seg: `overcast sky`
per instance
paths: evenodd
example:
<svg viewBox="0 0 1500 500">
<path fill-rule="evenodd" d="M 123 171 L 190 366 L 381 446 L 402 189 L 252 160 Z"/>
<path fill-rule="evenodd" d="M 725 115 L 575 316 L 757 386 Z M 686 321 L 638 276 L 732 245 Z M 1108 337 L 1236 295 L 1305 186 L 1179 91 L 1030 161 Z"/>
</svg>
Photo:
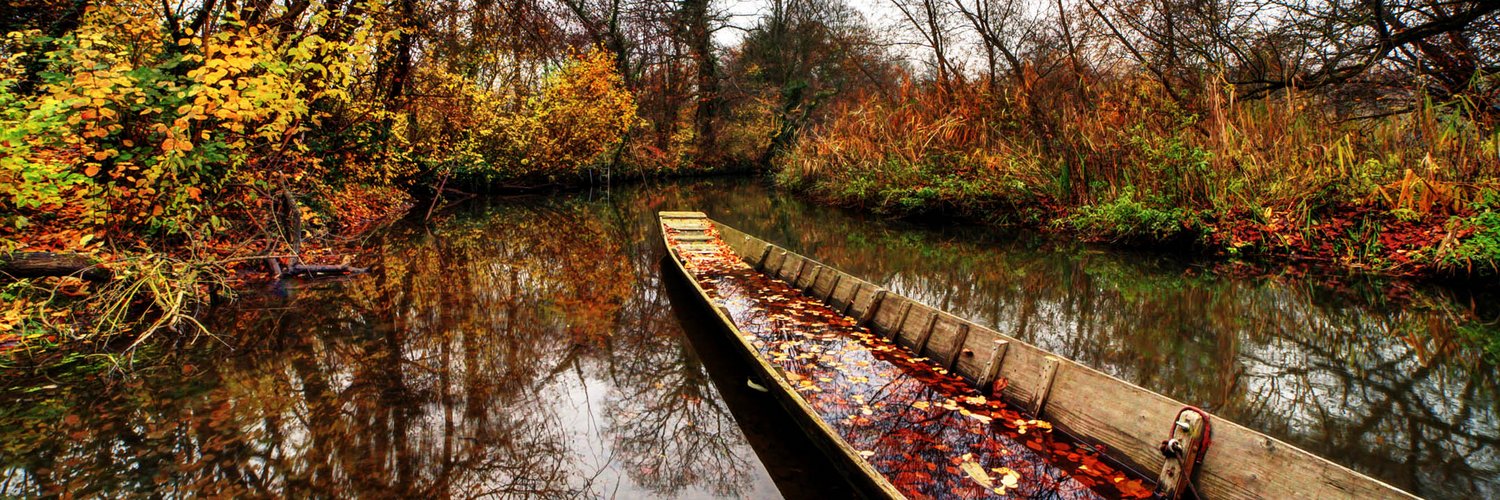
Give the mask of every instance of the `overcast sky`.
<svg viewBox="0 0 1500 500">
<path fill-rule="evenodd" d="M 875 31 L 889 36 L 891 42 L 910 43 L 903 49 L 898 47 L 890 50 L 893 55 L 902 53 L 919 68 L 924 67 L 930 56 L 926 48 L 918 45 L 919 39 L 909 26 L 908 22 L 892 4 L 890 0 L 845 0 L 846 4 L 862 14 Z M 769 2 L 765 0 L 716 0 L 713 5 L 729 19 L 729 25 L 745 28 L 752 26 L 757 18 L 764 14 L 768 9 Z M 954 33 L 956 45 L 950 54 L 950 60 L 960 64 L 967 64 L 971 70 L 978 68 L 973 65 L 981 63 L 982 56 L 976 47 L 963 41 L 964 32 Z M 745 33 L 739 29 L 727 28 L 716 33 L 716 42 L 723 47 L 735 46 Z"/>
</svg>

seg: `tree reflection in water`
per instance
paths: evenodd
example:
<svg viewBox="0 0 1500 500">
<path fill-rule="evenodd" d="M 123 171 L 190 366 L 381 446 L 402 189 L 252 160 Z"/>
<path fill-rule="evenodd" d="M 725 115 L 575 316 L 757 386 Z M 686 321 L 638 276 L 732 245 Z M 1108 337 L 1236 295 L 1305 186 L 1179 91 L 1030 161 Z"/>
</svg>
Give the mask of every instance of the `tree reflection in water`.
<svg viewBox="0 0 1500 500">
<path fill-rule="evenodd" d="M 609 204 L 571 199 L 538 203 L 498 203 L 447 216 L 426 228 L 406 226 L 390 230 L 371 243 L 375 274 L 332 284 L 287 287 L 284 298 L 250 297 L 219 317 L 216 326 L 241 354 L 213 346 L 196 346 L 181 370 L 172 361 L 106 387 L 85 379 L 5 409 L 4 493 L 20 495 L 75 494 L 122 496 L 151 493 L 274 496 L 326 495 L 372 497 L 572 496 L 774 495 L 774 489 L 682 336 L 656 274 L 656 247 L 641 244 L 655 223 L 611 217 Z"/>
<path fill-rule="evenodd" d="M 1149 388 L 1200 405 L 1428 497 L 1500 496 L 1500 422 L 1493 370 L 1459 339 L 1458 329 L 1493 330 L 1499 302 L 1474 292 L 1392 282 L 1281 277 L 1233 278 L 1155 255 L 1052 246 L 982 231 L 921 229 L 808 206 L 742 181 L 698 181 L 583 194 L 474 203 L 421 224 L 402 224 L 375 237 L 363 259 L 377 271 L 345 282 L 289 286 L 280 293 L 248 297 L 214 319 L 223 343 L 206 342 L 131 375 L 73 375 L 45 381 L 9 373 L 3 387 L 52 387 L 39 391 L 5 390 L 0 403 L 0 494 L 30 496 L 68 492 L 86 496 L 160 495 L 446 497 L 493 496 L 770 496 L 777 493 L 762 465 L 683 336 L 658 274 L 655 210 L 699 209 L 737 227 Z"/>
</svg>

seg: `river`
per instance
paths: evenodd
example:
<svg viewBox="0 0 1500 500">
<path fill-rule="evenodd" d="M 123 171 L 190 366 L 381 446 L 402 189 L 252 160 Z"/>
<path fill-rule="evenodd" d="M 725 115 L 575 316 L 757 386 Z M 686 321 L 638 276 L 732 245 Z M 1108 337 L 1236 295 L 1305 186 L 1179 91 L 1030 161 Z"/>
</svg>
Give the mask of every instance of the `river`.
<svg viewBox="0 0 1500 500">
<path fill-rule="evenodd" d="M 358 263 L 374 267 L 372 274 L 342 280 L 299 282 L 249 292 L 208 321 L 217 337 L 200 339 L 171 356 L 142 356 L 128 374 L 88 372 L 18 389 L 0 407 L 0 494 L 108 496 L 618 497 L 834 497 L 848 495 L 769 407 L 716 368 L 720 353 L 659 271 L 662 250 L 653 213 L 659 210 L 703 210 L 722 222 L 1129 381 L 1202 407 L 1428 498 L 1500 497 L 1500 407 L 1494 367 L 1466 337 L 1496 334 L 1500 303 L 1494 293 L 1376 278 L 1251 272 L 1232 265 L 1073 244 L 973 227 L 900 222 L 807 204 L 743 178 L 621 185 L 607 191 L 478 200 L 376 232 Z"/>
</svg>

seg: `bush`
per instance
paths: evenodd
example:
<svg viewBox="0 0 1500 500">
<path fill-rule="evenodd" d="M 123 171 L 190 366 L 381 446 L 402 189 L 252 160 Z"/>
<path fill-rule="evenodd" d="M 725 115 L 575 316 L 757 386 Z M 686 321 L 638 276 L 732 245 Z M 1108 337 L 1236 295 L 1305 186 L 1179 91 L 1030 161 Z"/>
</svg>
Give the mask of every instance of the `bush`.
<svg viewBox="0 0 1500 500">
<path fill-rule="evenodd" d="M 466 77 L 434 69 L 423 70 L 422 80 L 433 87 L 423 92 L 454 97 L 419 101 L 412 120 L 425 124 L 413 143 L 413 155 L 438 175 L 453 175 L 462 182 L 485 183 L 524 179 L 547 179 L 580 174 L 601 162 L 639 122 L 634 97 L 626 87 L 609 52 L 595 50 L 575 57 L 547 76 L 531 96 L 522 89 L 487 90 Z"/>
<path fill-rule="evenodd" d="M 1065 219 L 1065 223 L 1074 229 L 1091 235 L 1102 236 L 1120 240 L 1168 240 L 1179 236 L 1187 227 L 1185 220 L 1186 211 L 1181 208 L 1162 209 L 1149 206 L 1134 199 L 1134 190 L 1128 187 L 1114 200 L 1101 205 L 1087 205 L 1080 207 Z"/>
<path fill-rule="evenodd" d="M 1469 234 L 1459 239 L 1456 245 L 1439 253 L 1439 266 L 1452 271 L 1474 272 L 1476 267 L 1492 271 L 1500 271 L 1500 212 L 1496 212 L 1500 204 L 1500 194 L 1490 190 L 1483 197 L 1481 202 L 1475 204 L 1475 214 L 1467 217 L 1455 217 L 1449 222 L 1458 230 Z"/>
</svg>

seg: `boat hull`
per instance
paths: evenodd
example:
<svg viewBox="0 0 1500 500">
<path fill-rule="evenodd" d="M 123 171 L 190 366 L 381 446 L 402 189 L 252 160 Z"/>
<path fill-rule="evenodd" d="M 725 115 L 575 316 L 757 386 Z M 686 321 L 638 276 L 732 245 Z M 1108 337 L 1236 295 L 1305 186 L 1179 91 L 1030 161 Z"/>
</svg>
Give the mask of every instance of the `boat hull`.
<svg viewBox="0 0 1500 500">
<path fill-rule="evenodd" d="M 1064 358 L 988 328 L 931 307 L 716 222 L 697 212 L 664 212 L 659 214 L 674 273 L 692 283 L 702 304 L 713 311 L 756 368 L 757 375 L 783 394 L 782 405 L 798 418 L 811 437 L 832 443 L 823 447 L 834 457 L 851 463 L 882 490 L 900 496 L 882 477 L 845 445 L 742 336 L 729 314 L 716 306 L 687 270 L 667 234 L 667 227 L 710 227 L 742 260 L 764 274 L 782 280 L 867 325 L 871 331 L 892 340 L 918 356 L 926 357 L 988 392 L 994 386 L 994 394 L 1090 444 L 1102 449 L 1112 458 L 1138 470 L 1162 470 L 1167 461 L 1160 448 L 1180 413 L 1187 405 Z M 1203 413 L 1213 420 L 1211 441 L 1194 476 L 1193 489 L 1203 498 L 1416 498 L 1406 492 L 1251 429 Z"/>
</svg>

